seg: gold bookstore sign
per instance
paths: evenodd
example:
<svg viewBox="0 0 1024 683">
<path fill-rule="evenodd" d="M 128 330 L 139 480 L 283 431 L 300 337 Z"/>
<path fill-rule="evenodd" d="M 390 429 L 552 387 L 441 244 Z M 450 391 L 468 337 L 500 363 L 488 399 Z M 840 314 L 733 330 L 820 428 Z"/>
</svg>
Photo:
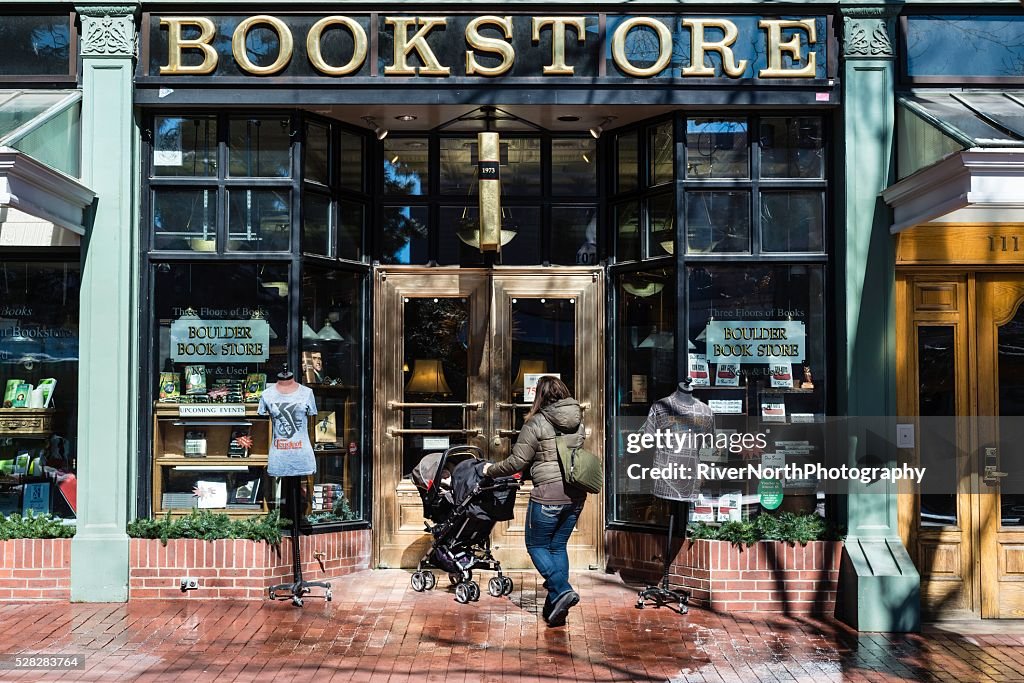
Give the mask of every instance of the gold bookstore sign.
<svg viewBox="0 0 1024 683">
<path fill-rule="evenodd" d="M 213 16 L 148 14 L 146 75 L 152 77 L 276 77 L 296 79 L 411 77 L 480 79 L 519 78 L 661 79 L 665 78 L 742 79 L 827 79 L 827 17 L 781 18 L 751 16 L 501 15 L 295 15 Z"/>
</svg>

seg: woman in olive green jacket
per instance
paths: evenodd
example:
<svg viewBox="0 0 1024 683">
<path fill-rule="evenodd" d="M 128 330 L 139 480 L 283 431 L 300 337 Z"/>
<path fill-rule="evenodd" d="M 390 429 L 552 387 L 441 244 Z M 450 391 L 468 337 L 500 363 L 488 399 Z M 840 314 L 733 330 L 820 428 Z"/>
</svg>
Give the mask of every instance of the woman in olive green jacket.
<svg viewBox="0 0 1024 683">
<path fill-rule="evenodd" d="M 568 540 L 578 520 L 586 499 L 586 493 L 565 483 L 558 460 L 556 437 L 564 434 L 567 446 L 571 448 L 581 446 L 584 439 L 581 406 L 571 396 L 565 384 L 558 378 L 547 376 L 540 378 L 535 399 L 510 456 L 501 462 L 487 465 L 484 475 L 495 477 L 508 476 L 529 468 L 534 487 L 532 491 L 527 514 L 525 536 L 527 550 L 539 573 L 544 577 L 547 594 L 542 614 L 550 626 L 564 625 L 569 609 L 579 602 L 579 596 L 569 583 Z"/>
</svg>

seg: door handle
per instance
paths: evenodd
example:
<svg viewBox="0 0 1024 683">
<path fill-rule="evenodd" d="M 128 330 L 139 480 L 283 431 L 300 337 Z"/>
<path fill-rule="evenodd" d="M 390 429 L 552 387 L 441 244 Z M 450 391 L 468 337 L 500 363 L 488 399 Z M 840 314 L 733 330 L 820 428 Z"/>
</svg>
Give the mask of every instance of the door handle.
<svg viewBox="0 0 1024 683">
<path fill-rule="evenodd" d="M 998 470 L 999 465 L 998 460 L 998 450 L 994 447 L 985 447 L 984 471 L 983 478 L 985 484 L 989 486 L 996 486 L 1001 478 L 1005 477 L 1009 474 Z"/>
</svg>

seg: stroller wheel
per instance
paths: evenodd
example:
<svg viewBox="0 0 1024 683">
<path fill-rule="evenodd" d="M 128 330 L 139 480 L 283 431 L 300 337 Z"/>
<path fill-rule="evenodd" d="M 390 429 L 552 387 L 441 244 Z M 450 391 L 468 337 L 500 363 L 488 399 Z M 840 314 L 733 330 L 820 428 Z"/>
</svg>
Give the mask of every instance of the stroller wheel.
<svg viewBox="0 0 1024 683">
<path fill-rule="evenodd" d="M 469 581 L 464 585 L 467 585 L 471 593 L 470 598 L 473 601 L 478 601 L 481 595 L 481 591 L 479 585 L 474 581 Z"/>
<path fill-rule="evenodd" d="M 491 597 L 501 597 L 504 593 L 505 584 L 502 577 L 492 577 L 488 583 L 488 592 Z"/>
<path fill-rule="evenodd" d="M 433 573 L 429 571 L 424 571 L 423 576 L 425 580 L 425 590 L 429 591 L 433 589 L 436 585 L 437 581 L 437 577 Z"/>
<path fill-rule="evenodd" d="M 512 579 L 509 577 L 505 577 L 501 577 L 503 585 L 503 595 L 509 595 L 513 592 L 514 586 Z"/>
<path fill-rule="evenodd" d="M 412 574 L 411 581 L 411 586 L 415 592 L 423 592 L 426 587 L 426 580 L 423 572 L 417 571 Z"/>
<path fill-rule="evenodd" d="M 464 583 L 460 583 L 456 585 L 455 593 L 457 602 L 464 604 L 468 603 L 471 599 L 472 592 L 471 591 L 468 584 Z"/>
<path fill-rule="evenodd" d="M 461 578 L 458 574 L 454 573 L 448 573 L 448 577 L 452 585 L 456 585 L 460 583 Z"/>
</svg>

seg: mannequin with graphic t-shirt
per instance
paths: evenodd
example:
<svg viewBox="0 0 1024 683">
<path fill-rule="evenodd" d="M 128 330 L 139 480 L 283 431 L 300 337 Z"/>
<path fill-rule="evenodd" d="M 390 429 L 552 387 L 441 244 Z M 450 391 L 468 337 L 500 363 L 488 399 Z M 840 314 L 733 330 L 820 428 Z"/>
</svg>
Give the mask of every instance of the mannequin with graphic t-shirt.
<svg viewBox="0 0 1024 683">
<path fill-rule="evenodd" d="M 656 607 L 677 602 L 680 613 L 686 613 L 689 591 L 672 588 L 668 580 L 672 558 L 672 538 L 677 533 L 685 539 L 690 504 L 696 501 L 699 494 L 700 483 L 696 475 L 702 435 L 714 436 L 714 415 L 709 406 L 694 396 L 690 377 L 685 377 L 673 393 L 655 402 L 651 407 L 642 433 L 651 435 L 668 432 L 680 437 L 684 434 L 693 434 L 686 439 L 673 439 L 674 444 L 689 444 L 683 448 L 668 447 L 668 440 L 659 440 L 667 446 L 657 449 L 654 460 L 654 469 L 674 467 L 673 471 L 690 473 L 689 478 L 656 479 L 653 491 L 655 496 L 669 502 L 670 508 L 666 541 L 663 553 L 663 576 L 660 584 L 646 587 L 638 593 L 637 608 L 643 608 L 650 599 Z"/>
<path fill-rule="evenodd" d="M 293 583 L 270 586 L 269 599 L 276 599 L 278 592 L 288 591 L 294 605 L 301 607 L 305 595 L 311 592 L 311 587 L 321 587 L 326 589 L 324 597 L 329 602 L 332 598 L 329 582 L 303 581 L 301 569 L 299 517 L 304 513 L 299 480 L 316 472 L 316 463 L 309 435 L 308 418 L 317 414 L 314 395 L 311 389 L 296 382 L 286 363 L 277 376 L 277 382 L 267 387 L 262 394 L 257 413 L 270 416 L 272 432 L 267 471 L 270 476 L 284 477 L 287 482 L 292 521 Z"/>
</svg>

